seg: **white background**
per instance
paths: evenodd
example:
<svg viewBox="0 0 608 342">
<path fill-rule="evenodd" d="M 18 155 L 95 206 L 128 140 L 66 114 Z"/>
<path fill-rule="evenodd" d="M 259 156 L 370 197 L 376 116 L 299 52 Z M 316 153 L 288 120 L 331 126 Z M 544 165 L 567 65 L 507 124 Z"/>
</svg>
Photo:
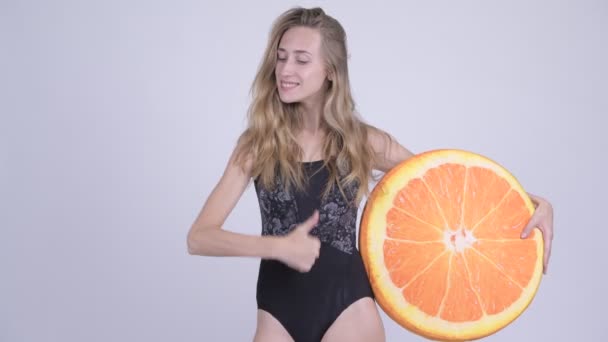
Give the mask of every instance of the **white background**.
<svg viewBox="0 0 608 342">
<path fill-rule="evenodd" d="M 555 209 L 555 236 L 551 266 L 532 304 L 519 319 L 487 341 L 603 341 L 608 340 L 606 280 L 607 141 L 605 116 L 608 112 L 608 3 L 604 1 L 456 1 L 435 2 L 267 1 L 30 1 L 0 0 L 0 341 L 251 341 L 255 327 L 257 259 L 188 256 L 185 236 L 201 206 L 219 178 L 238 135 L 245 126 L 248 93 L 273 20 L 292 5 L 320 5 L 343 24 L 349 37 L 351 79 L 357 107 L 366 121 L 392 134 L 414 153 L 437 148 L 461 148 L 489 156 L 510 170 L 528 191 L 550 199 Z M 249 188 L 225 224 L 226 229 L 251 234 L 261 233 L 259 210 L 253 187 Z M 383 314 L 388 341 L 417 341 L 422 339 L 400 327 Z"/>
</svg>

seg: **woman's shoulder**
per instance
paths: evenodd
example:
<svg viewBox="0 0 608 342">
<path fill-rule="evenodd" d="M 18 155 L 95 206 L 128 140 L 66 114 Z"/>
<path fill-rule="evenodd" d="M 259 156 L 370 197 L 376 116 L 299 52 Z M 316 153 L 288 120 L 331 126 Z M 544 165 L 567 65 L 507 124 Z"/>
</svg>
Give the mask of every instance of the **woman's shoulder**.
<svg viewBox="0 0 608 342">
<path fill-rule="evenodd" d="M 398 143 L 396 139 L 391 135 L 387 132 L 379 128 L 375 127 L 371 125 L 366 125 L 367 135 L 367 139 L 368 143 L 372 148 L 375 154 L 383 154 L 390 148 L 392 144 Z"/>
<path fill-rule="evenodd" d="M 250 147 L 250 144 L 244 139 L 242 134 L 237 141 L 230 157 L 230 162 L 234 165 L 239 167 L 242 171 L 251 176 L 253 171 L 254 159 L 253 152 Z"/>
<path fill-rule="evenodd" d="M 367 133 L 368 140 L 374 149 L 379 148 L 388 140 L 392 139 L 392 136 L 385 131 L 372 125 L 366 124 L 365 126 Z"/>
<path fill-rule="evenodd" d="M 391 135 L 387 132 L 379 128 L 367 124 L 368 141 L 374 152 L 377 165 L 373 168 L 386 172 L 401 162 L 415 155 L 410 151 L 399 143 L 396 138 Z"/>
</svg>

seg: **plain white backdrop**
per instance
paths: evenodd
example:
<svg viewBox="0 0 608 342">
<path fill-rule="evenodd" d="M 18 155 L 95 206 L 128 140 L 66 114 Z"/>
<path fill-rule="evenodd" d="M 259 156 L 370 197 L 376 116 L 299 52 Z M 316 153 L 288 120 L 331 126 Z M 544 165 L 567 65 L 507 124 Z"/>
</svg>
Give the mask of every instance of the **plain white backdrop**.
<svg viewBox="0 0 608 342">
<path fill-rule="evenodd" d="M 391 133 L 414 153 L 439 148 L 464 148 L 491 157 L 511 171 L 528 191 L 550 199 L 555 208 L 555 238 L 550 269 L 530 307 L 515 322 L 486 340 L 490 341 L 604 341 L 608 340 L 606 280 L 606 212 L 608 140 L 605 135 L 608 110 L 608 7 L 607 1 L 395 1 L 391 2 L 313 1 L 0 1 L 0 341 L 250 341 L 255 330 L 257 259 L 200 257 L 187 255 L 186 234 L 204 201 L 220 177 L 238 135 L 243 130 L 251 85 L 273 20 L 289 7 L 320 5 L 343 24 L 348 35 L 352 87 L 359 111 L 366 121 Z M 227 230 L 260 235 L 260 214 L 253 187 L 249 187 L 225 225 Z M 421 341 L 419 337 L 403 329 L 383 314 L 388 341 Z"/>
</svg>

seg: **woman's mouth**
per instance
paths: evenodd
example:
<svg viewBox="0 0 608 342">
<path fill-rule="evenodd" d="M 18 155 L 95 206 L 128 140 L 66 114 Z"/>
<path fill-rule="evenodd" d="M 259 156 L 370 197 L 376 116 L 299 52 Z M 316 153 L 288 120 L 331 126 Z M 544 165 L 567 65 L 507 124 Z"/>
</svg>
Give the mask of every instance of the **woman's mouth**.
<svg viewBox="0 0 608 342">
<path fill-rule="evenodd" d="M 296 82 L 280 81 L 280 86 L 281 90 L 286 90 L 284 91 L 290 90 L 298 86 L 300 84 Z"/>
</svg>

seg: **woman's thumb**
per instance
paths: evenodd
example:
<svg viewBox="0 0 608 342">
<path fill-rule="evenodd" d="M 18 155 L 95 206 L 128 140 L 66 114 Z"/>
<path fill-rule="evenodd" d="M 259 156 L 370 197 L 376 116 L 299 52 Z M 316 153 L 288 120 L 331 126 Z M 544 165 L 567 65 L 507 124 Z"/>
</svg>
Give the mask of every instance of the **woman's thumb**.
<svg viewBox="0 0 608 342">
<path fill-rule="evenodd" d="M 308 233 L 317 225 L 319 218 L 319 214 L 317 210 L 315 210 L 311 216 L 305 221 L 301 224 L 301 229 L 307 233 Z"/>
</svg>

